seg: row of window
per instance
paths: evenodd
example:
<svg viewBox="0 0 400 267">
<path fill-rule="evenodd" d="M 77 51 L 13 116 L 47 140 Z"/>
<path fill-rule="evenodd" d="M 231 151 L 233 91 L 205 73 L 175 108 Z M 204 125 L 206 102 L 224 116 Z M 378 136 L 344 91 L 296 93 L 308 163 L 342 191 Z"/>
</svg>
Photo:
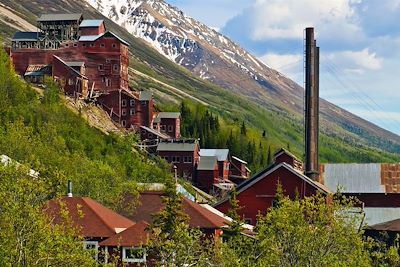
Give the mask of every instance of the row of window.
<svg viewBox="0 0 400 267">
<path fill-rule="evenodd" d="M 117 64 L 113 64 L 112 70 L 116 72 L 119 71 L 119 65 Z M 99 71 L 103 71 L 104 69 L 104 68 L 103 64 L 98 64 L 98 69 Z"/>
<path fill-rule="evenodd" d="M 170 131 L 170 133 L 173 132 L 174 128 L 173 125 L 168 125 L 168 128 L 167 125 L 161 125 L 160 128 L 162 132 L 166 132 L 167 128 L 169 133 Z"/>
<path fill-rule="evenodd" d="M 181 163 L 181 157 L 179 156 L 175 156 L 167 157 L 169 156 L 166 156 L 162 157 L 162 158 L 169 162 L 176 163 Z M 182 157 L 183 163 L 192 163 L 192 157 L 190 156 L 184 156 Z"/>
<path fill-rule="evenodd" d="M 146 261 L 147 254 L 145 249 L 144 248 L 124 247 L 122 249 L 122 260 L 123 262 L 134 263 L 145 263 Z M 97 241 L 85 241 L 84 246 L 85 250 L 91 250 L 93 253 L 93 257 L 95 260 L 99 260 L 98 257 L 99 249 L 99 245 Z M 109 255 L 105 255 L 105 256 L 101 263 L 107 263 L 107 256 Z"/>
<path fill-rule="evenodd" d="M 133 108 L 129 109 L 129 111 L 130 115 L 134 115 L 135 114 L 135 110 L 136 109 Z M 121 112 L 122 116 L 126 116 L 127 114 L 127 109 L 122 109 Z"/>
<path fill-rule="evenodd" d="M 89 46 L 92 47 L 96 47 L 96 44 L 94 43 L 90 43 Z M 105 48 L 106 47 L 104 43 L 101 43 L 100 46 L 101 48 Z M 74 47 L 78 47 L 78 43 L 73 43 L 72 46 Z M 113 43 L 112 46 L 112 48 L 116 48 L 117 46 L 117 44 Z M 70 44 L 69 43 L 65 43 L 64 45 L 65 47 L 69 47 Z M 82 43 L 81 47 L 86 47 L 87 45 L 86 43 Z"/>
<path fill-rule="evenodd" d="M 126 107 L 127 105 L 127 101 L 126 99 L 122 99 L 121 103 L 122 107 Z M 130 106 L 133 107 L 135 106 L 135 101 L 134 99 L 130 99 Z"/>
</svg>

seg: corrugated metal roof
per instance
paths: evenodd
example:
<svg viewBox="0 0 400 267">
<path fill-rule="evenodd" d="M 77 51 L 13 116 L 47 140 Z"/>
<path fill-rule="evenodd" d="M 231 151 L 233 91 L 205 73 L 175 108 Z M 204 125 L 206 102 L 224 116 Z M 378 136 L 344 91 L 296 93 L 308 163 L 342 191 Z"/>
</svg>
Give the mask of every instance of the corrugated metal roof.
<svg viewBox="0 0 400 267">
<path fill-rule="evenodd" d="M 200 170 L 213 170 L 215 169 L 215 165 L 217 162 L 217 158 L 214 156 L 201 156 L 200 159 L 200 161 L 197 169 Z"/>
<path fill-rule="evenodd" d="M 80 67 L 84 65 L 84 62 L 82 61 L 72 61 L 70 62 L 65 62 L 66 64 L 67 65 L 71 67 Z"/>
<path fill-rule="evenodd" d="M 102 34 L 98 35 L 90 35 L 80 36 L 79 41 L 94 41 L 101 37 L 102 36 L 104 35 Z"/>
<path fill-rule="evenodd" d="M 40 38 L 44 37 L 44 35 L 40 33 L 36 32 L 23 32 L 19 31 L 21 32 L 16 32 L 12 38 L 12 41 L 36 41 Z"/>
<path fill-rule="evenodd" d="M 220 161 L 224 161 L 228 160 L 229 150 L 230 149 L 201 149 L 200 152 L 200 156 L 216 156 L 219 162 Z"/>
<path fill-rule="evenodd" d="M 43 14 L 39 17 L 37 21 L 39 22 L 52 21 L 78 21 L 82 16 L 82 14 L 80 13 L 73 13 L 67 14 L 69 13 L 64 13 L 62 14 Z"/>
<path fill-rule="evenodd" d="M 400 208 L 393 207 L 389 208 L 375 207 L 366 207 L 365 209 L 364 207 L 365 217 L 365 223 L 370 226 L 390 221 L 395 220 L 400 218 Z"/>
<path fill-rule="evenodd" d="M 324 183 L 331 191 L 335 192 L 339 189 L 342 193 L 385 193 L 385 187 L 382 183 L 381 178 L 381 164 L 325 164 L 324 167 L 323 177 Z"/>
<path fill-rule="evenodd" d="M 119 41 L 127 46 L 129 46 L 129 43 L 114 33 L 109 31 L 106 32 L 98 35 L 94 35 L 80 36 L 79 41 L 95 41 L 100 38 L 104 36 L 105 37 L 109 37 L 111 35 L 113 37 L 117 38 Z"/>
<path fill-rule="evenodd" d="M 195 149 L 197 145 L 197 143 L 193 143 L 177 142 L 162 142 L 158 144 L 157 151 L 195 151 Z"/>
<path fill-rule="evenodd" d="M 101 20 L 83 20 L 79 26 L 81 28 L 86 27 L 90 28 L 88 27 L 100 27 L 103 22 L 105 21 Z"/>
<path fill-rule="evenodd" d="M 139 98 L 140 101 L 147 101 L 151 100 L 152 96 L 152 92 L 148 91 L 140 91 Z"/>
</svg>

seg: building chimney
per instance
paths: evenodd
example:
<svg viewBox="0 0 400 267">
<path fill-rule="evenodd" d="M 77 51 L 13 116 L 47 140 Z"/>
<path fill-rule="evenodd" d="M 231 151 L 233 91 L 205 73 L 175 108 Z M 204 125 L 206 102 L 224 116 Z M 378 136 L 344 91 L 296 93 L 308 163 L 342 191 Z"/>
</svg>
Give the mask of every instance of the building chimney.
<svg viewBox="0 0 400 267">
<path fill-rule="evenodd" d="M 306 28 L 305 66 L 305 175 L 314 180 L 319 180 L 318 142 L 319 124 L 319 47 L 316 46 L 316 41 L 314 38 L 314 28 Z"/>
<path fill-rule="evenodd" d="M 68 192 L 67 196 L 69 197 L 73 197 L 72 192 L 72 184 L 71 180 L 68 180 Z"/>
</svg>

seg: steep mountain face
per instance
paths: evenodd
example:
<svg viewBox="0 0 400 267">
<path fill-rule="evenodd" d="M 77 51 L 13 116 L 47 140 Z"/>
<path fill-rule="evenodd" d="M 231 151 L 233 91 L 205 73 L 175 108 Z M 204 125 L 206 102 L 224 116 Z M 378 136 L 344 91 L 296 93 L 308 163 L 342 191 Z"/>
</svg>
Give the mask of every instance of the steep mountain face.
<svg viewBox="0 0 400 267">
<path fill-rule="evenodd" d="M 203 24 L 187 16 L 183 12 L 161 0 L 85 0 L 104 15 L 124 28 L 133 35 L 145 41 L 167 58 L 189 70 L 203 79 L 208 80 L 232 92 L 246 96 L 255 102 L 271 110 L 286 110 L 297 115 L 302 114 L 303 104 L 303 89 L 297 84 L 277 71 L 270 68 L 228 38 Z M 322 123 L 324 130 L 332 135 L 341 136 L 343 130 L 351 132 L 355 134 L 354 138 L 363 137 L 367 139 L 361 142 L 377 145 L 389 142 L 400 143 L 400 137 L 360 118 L 326 101 L 321 100 Z M 395 147 L 393 151 L 400 152 L 400 147 Z M 375 140 L 373 134 L 384 140 Z M 339 131 L 335 125 L 341 127 Z"/>
<path fill-rule="evenodd" d="M 71 13 L 82 12 L 86 18 L 103 18 L 106 22 L 107 28 L 130 43 L 132 70 L 132 85 L 139 89 L 152 89 L 159 101 L 178 103 L 180 99 L 189 97 L 208 104 L 212 109 L 220 114 L 229 116 L 233 121 L 245 119 L 258 130 L 265 130 L 278 141 L 275 146 L 284 146 L 290 142 L 293 148 L 300 156 L 303 150 L 301 145 L 303 89 L 282 74 L 268 67 L 226 37 L 198 22 L 186 16 L 180 11 L 162 1 L 114 0 L 37 0 L 33 2 L 21 0 L 0 0 L 0 34 L 6 40 L 17 30 L 34 28 L 37 16 L 44 13 Z M 329 148 L 334 147 L 343 154 L 359 155 L 379 149 L 400 153 L 400 137 L 354 115 L 328 102 L 321 100 L 322 125 L 322 156 L 329 160 Z M 163 85 L 156 87 L 152 78 L 160 79 Z M 145 76 L 139 76 L 140 72 L 144 72 Z M 370 160 L 378 161 L 378 156 Z M 173 86 L 171 90 L 165 83 Z M 269 118 L 274 118 L 273 124 Z M 7 16 L 11 12 L 13 17 Z"/>
</svg>

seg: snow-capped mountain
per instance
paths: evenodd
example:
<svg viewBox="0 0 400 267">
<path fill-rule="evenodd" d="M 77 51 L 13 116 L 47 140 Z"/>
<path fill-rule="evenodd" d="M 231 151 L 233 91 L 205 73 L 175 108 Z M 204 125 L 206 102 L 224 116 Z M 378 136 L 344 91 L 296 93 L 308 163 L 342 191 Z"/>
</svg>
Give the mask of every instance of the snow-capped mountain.
<svg viewBox="0 0 400 267">
<path fill-rule="evenodd" d="M 302 90 L 293 82 L 278 72 L 268 67 L 256 58 L 226 37 L 213 29 L 187 16 L 178 9 L 161 0 L 86 0 L 90 5 L 137 37 L 144 40 L 169 59 L 193 72 L 202 78 L 217 84 L 227 89 L 239 92 L 255 99 L 262 104 L 266 104 L 265 100 L 270 98 L 272 94 L 281 96 L 277 99 L 285 99 L 289 94 L 293 100 L 289 102 L 285 100 L 286 104 L 290 104 L 297 110 L 301 109 Z"/>
</svg>

